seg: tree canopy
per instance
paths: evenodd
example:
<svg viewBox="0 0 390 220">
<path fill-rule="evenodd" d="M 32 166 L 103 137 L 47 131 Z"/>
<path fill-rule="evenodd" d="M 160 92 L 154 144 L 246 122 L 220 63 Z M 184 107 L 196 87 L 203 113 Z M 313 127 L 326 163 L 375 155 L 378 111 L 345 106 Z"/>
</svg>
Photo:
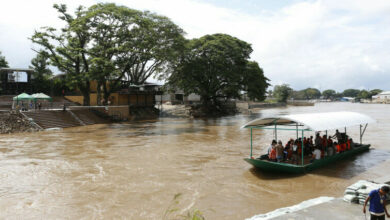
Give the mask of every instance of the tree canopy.
<svg viewBox="0 0 390 220">
<path fill-rule="evenodd" d="M 96 4 L 87 9 L 81 7 L 77 8 L 73 15 L 67 12 L 67 5 L 53 5 L 60 14 L 60 19 L 65 22 L 65 26 L 59 30 L 49 27 L 45 27 L 35 32 L 31 39 L 34 43 L 38 44 L 50 59 L 50 64 L 67 74 L 66 78 L 69 85 L 78 88 L 84 96 L 84 105 L 89 105 L 90 82 L 95 79 L 98 83 L 98 94 L 102 86 L 104 95 L 106 101 L 112 89 L 119 85 L 120 81 L 126 78 L 131 84 L 143 84 L 149 77 L 157 75 L 165 71 L 169 63 L 173 61 L 182 49 L 185 41 L 183 36 L 184 32 L 166 17 L 148 12 L 144 12 L 113 4 Z M 98 95 L 98 104 L 100 99 Z"/>
<path fill-rule="evenodd" d="M 32 74 L 34 90 L 45 93 L 49 93 L 50 91 L 50 76 L 52 75 L 52 71 L 48 68 L 48 62 L 47 64 L 48 57 L 46 53 L 42 51 L 38 53 L 37 53 L 36 57 L 31 60 L 31 64 L 30 68 L 34 69 L 33 76 Z"/>
<path fill-rule="evenodd" d="M 336 91 L 331 89 L 327 89 L 329 90 L 325 90 L 322 92 L 322 96 L 326 99 L 333 99 L 336 95 Z"/>
<path fill-rule="evenodd" d="M 263 100 L 268 84 L 262 70 L 256 62 L 249 61 L 249 57 L 252 51 L 251 45 L 246 42 L 226 34 L 215 34 L 204 36 L 198 39 L 194 39 L 189 41 L 186 46 L 186 50 L 172 68 L 172 73 L 168 78 L 168 83 L 176 87 L 183 89 L 186 94 L 195 93 L 200 95 L 203 105 L 210 107 L 211 111 L 215 111 L 212 107 L 218 107 L 220 100 L 227 100 L 230 98 L 239 98 L 242 91 L 247 92 L 249 97 Z"/>
<path fill-rule="evenodd" d="M 343 96 L 348 97 L 357 97 L 360 91 L 361 90 L 355 89 L 347 89 L 343 91 L 342 94 Z"/>
<path fill-rule="evenodd" d="M 287 102 L 288 97 L 290 96 L 293 90 L 292 89 L 288 84 L 281 84 L 283 85 L 278 85 L 274 86 L 273 95 L 279 103 L 280 102 Z"/>
<path fill-rule="evenodd" d="M 9 67 L 8 64 L 8 63 L 5 58 L 5 57 L 1 55 L 2 54 L 0 50 L 0 67 L 0 68 L 5 67 Z"/>
</svg>

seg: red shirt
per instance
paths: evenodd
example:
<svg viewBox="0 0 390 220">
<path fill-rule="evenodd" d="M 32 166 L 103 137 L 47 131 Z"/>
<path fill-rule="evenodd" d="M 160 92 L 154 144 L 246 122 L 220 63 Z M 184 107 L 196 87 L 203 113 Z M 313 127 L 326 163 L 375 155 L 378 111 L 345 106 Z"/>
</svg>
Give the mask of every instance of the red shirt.
<svg viewBox="0 0 390 220">
<path fill-rule="evenodd" d="M 271 160 L 275 160 L 276 158 L 276 149 L 274 148 L 272 148 L 270 152 L 269 157 Z"/>
</svg>

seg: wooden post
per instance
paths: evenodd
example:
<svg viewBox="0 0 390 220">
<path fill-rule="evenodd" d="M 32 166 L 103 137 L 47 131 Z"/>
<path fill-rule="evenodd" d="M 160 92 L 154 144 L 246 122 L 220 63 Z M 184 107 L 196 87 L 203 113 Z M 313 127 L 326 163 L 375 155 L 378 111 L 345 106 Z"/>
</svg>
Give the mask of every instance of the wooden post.
<svg viewBox="0 0 390 220">
<path fill-rule="evenodd" d="M 301 149 L 302 153 L 302 167 L 304 164 L 304 146 L 303 142 L 304 132 L 302 129 L 302 138 L 301 142 L 302 140 L 301 144 L 301 148 L 302 150 Z"/>
<path fill-rule="evenodd" d="M 253 150 L 252 141 L 252 127 L 251 130 L 251 140 L 250 138 L 251 142 L 251 145 L 250 158 L 252 158 L 252 148 Z"/>
<path fill-rule="evenodd" d="M 277 141 L 277 126 L 275 122 L 275 141 Z"/>
</svg>

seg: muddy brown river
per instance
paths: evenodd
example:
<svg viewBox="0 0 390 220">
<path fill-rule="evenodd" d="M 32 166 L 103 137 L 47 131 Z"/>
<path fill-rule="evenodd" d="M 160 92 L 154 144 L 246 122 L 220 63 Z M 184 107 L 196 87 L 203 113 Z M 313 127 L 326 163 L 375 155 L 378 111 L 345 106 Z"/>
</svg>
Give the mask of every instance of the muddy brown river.
<svg viewBox="0 0 390 220">
<path fill-rule="evenodd" d="M 240 115 L 216 119 L 200 120 L 163 118 L 153 121 L 79 127 L 55 131 L 1 135 L 0 144 L 0 219 L 163 219 L 166 211 L 176 208 L 166 219 L 172 219 L 193 210 L 200 210 L 207 219 L 243 219 L 281 207 L 293 205 L 302 201 L 320 196 L 331 196 L 340 197 L 347 186 L 360 179 L 379 177 L 389 167 L 390 119 L 390 105 L 339 103 L 320 103 L 310 107 L 293 107 L 259 110 L 251 115 Z M 363 142 L 372 144 L 373 149 L 353 158 L 305 175 L 287 175 L 264 173 L 254 169 L 242 159 L 250 154 L 250 130 L 240 128 L 243 124 L 258 117 L 276 114 L 303 113 L 337 111 L 342 110 L 354 111 L 366 114 L 376 119 L 378 123 L 368 125 Z M 272 131 L 256 130 L 254 134 L 254 154 L 259 155 L 265 152 L 273 135 Z M 277 135 L 284 143 L 290 137 L 295 137 L 295 132 L 282 132 Z M 357 142 L 360 127 L 351 127 L 347 131 Z M 182 194 L 176 200 L 178 204 L 172 201 L 175 194 Z"/>
</svg>

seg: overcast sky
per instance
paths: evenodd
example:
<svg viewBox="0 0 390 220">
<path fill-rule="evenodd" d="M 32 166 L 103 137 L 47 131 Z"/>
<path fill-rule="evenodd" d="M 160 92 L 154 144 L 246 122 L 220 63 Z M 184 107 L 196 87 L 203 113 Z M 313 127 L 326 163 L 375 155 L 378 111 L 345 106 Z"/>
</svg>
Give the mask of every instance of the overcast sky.
<svg viewBox="0 0 390 220">
<path fill-rule="evenodd" d="M 330 0 L 316 1 L 276 0 L 272 1 L 266 0 L 120 0 L 113 0 L 112 2 L 141 10 L 148 10 L 169 17 L 186 32 L 186 38 L 196 38 L 207 34 L 224 33 L 237 37 L 250 43 L 254 50 L 250 59 L 258 62 L 273 85 L 287 83 L 295 89 L 303 89 L 309 87 L 315 87 L 322 91 L 329 88 L 341 91 L 348 88 L 369 89 L 379 88 L 385 90 L 390 90 L 390 0 Z M 35 1 L 27 0 L 2 1 L 0 9 L 0 50 L 12 67 L 25 68 L 29 66 L 31 60 L 35 55 L 31 48 L 35 46 L 28 39 L 35 29 L 44 26 L 62 27 L 62 24 L 57 17 L 58 15 L 52 7 L 54 2 L 67 4 L 71 10 L 82 3 L 85 7 L 101 1 L 86 0 L 82 1 L 66 0 L 62 1 L 44 0 Z"/>
</svg>

